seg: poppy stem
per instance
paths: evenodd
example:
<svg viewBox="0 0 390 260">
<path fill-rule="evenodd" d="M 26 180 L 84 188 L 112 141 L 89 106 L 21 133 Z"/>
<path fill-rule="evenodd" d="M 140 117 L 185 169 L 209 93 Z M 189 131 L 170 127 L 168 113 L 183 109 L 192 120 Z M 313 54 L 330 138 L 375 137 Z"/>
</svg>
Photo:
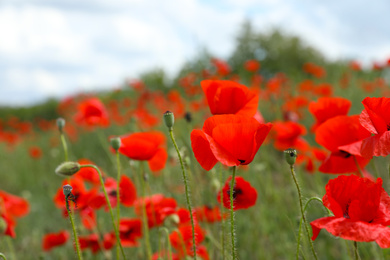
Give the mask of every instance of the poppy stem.
<svg viewBox="0 0 390 260">
<path fill-rule="evenodd" d="M 12 242 L 12 239 L 8 236 L 6 236 L 5 239 L 8 245 L 9 250 L 11 258 L 12 259 L 16 259 L 15 252 Z"/>
<path fill-rule="evenodd" d="M 363 175 L 359 164 L 358 163 L 355 155 L 353 155 L 354 161 L 358 170 L 358 172 L 357 172 L 359 177 L 363 177 Z"/>
<path fill-rule="evenodd" d="M 65 162 L 68 161 L 68 150 L 67 145 L 64 134 L 62 133 L 61 132 L 60 136 L 62 144 L 64 151 Z"/>
<path fill-rule="evenodd" d="M 170 136 L 175 148 L 178 155 L 181 166 L 184 184 L 185 186 L 185 190 L 187 205 L 190 215 L 192 230 L 193 243 L 193 247 L 194 259 L 196 260 L 197 259 L 196 254 L 196 242 L 195 231 L 193 215 L 190 199 L 190 193 L 186 174 L 185 169 L 182 158 L 180 154 L 180 152 L 174 138 L 173 131 L 172 129 L 169 129 L 169 132 Z"/>
<path fill-rule="evenodd" d="M 115 223 L 112 207 L 110 202 L 109 199 L 107 192 L 105 188 L 103 177 L 98 167 L 94 166 L 96 165 L 86 164 L 88 165 L 81 165 L 80 169 L 81 168 L 85 168 L 90 167 L 94 169 L 98 172 L 101 184 L 105 197 L 110 213 L 113 226 L 115 234 L 116 234 L 117 242 L 119 245 L 122 253 L 123 259 L 126 259 L 123 248 L 121 242 L 119 234 L 119 232 Z"/>
<path fill-rule="evenodd" d="M 66 202 L 66 207 L 67 211 L 71 224 L 73 232 L 75 247 L 76 245 L 76 250 L 78 257 L 79 260 L 82 260 L 82 258 L 79 241 L 77 233 L 74 222 L 72 213 L 70 209 L 69 204 L 68 198 L 67 196 L 65 200 Z"/>
<path fill-rule="evenodd" d="M 120 227 L 120 184 L 120 171 L 121 171 L 119 154 L 118 150 L 116 150 L 116 154 L 117 172 L 117 205 L 116 209 L 117 217 L 117 228 L 119 231 Z M 117 248 L 116 252 L 117 256 L 117 259 L 119 259 L 120 252 L 120 248 L 118 244 L 117 245 L 116 249 Z"/>
<path fill-rule="evenodd" d="M 298 192 L 299 201 L 300 205 L 301 216 L 303 220 L 304 224 L 307 234 L 309 242 L 313 255 L 316 260 L 318 259 L 315 251 L 314 248 L 312 241 L 310 237 L 310 232 L 307 223 L 306 217 L 305 217 L 303 205 L 302 200 L 302 196 L 300 188 L 298 182 L 296 178 L 294 169 L 293 165 L 290 165 L 290 170 Z M 300 233 L 297 235 L 300 236 Z"/>
<path fill-rule="evenodd" d="M 1 257 L 5 260 L 7 260 L 4 254 L 2 253 L 0 253 L 0 257 Z"/>
<path fill-rule="evenodd" d="M 146 249 L 148 257 L 149 260 L 152 258 L 152 251 L 150 243 L 149 230 L 147 214 L 146 209 L 146 204 L 144 203 L 142 203 L 142 214 L 144 229 L 145 239 Z M 144 164 L 142 161 L 140 164 L 140 174 L 142 193 L 143 197 L 146 197 L 145 178 L 144 175 Z"/>
<path fill-rule="evenodd" d="M 233 166 L 233 170 L 230 188 L 230 209 L 231 227 L 231 234 L 232 250 L 232 254 L 233 260 L 237 259 L 236 258 L 235 238 L 234 221 L 234 200 L 233 196 L 234 190 L 235 180 L 236 166 Z"/>
<path fill-rule="evenodd" d="M 160 231 L 164 233 L 165 233 L 167 241 L 168 247 L 168 260 L 172 260 L 172 249 L 170 240 L 169 236 L 169 232 L 167 228 L 166 227 L 162 227 L 161 229 L 160 227 Z"/>
<path fill-rule="evenodd" d="M 225 258 L 225 221 L 223 215 L 224 217 L 224 207 L 222 202 L 220 207 L 221 215 L 221 232 L 222 230 L 221 239 L 221 246 L 222 246 L 221 250 L 222 256 L 222 260 L 226 259 Z M 222 169 L 223 167 L 221 163 L 220 164 L 220 174 L 219 172 L 220 181 L 221 185 L 223 182 L 223 178 Z M 223 190 L 221 187 L 220 196 L 222 200 L 223 197 Z"/>
<path fill-rule="evenodd" d="M 359 260 L 360 258 L 359 259 L 358 248 L 357 241 L 354 241 L 353 245 L 354 243 L 354 252 L 355 260 Z"/>
</svg>

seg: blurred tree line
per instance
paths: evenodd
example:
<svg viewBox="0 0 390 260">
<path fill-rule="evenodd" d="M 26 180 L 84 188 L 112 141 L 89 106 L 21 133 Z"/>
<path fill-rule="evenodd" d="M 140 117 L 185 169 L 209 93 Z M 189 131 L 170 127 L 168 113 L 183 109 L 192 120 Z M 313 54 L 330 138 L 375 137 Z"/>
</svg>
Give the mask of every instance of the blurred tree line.
<svg viewBox="0 0 390 260">
<path fill-rule="evenodd" d="M 250 22 L 246 21 L 242 26 L 236 37 L 236 45 L 234 50 L 230 56 L 225 59 L 231 67 L 233 73 L 241 75 L 244 73 L 243 65 L 247 60 L 254 59 L 260 61 L 261 65 L 260 73 L 266 80 L 279 72 L 283 72 L 289 76 L 298 80 L 304 79 L 307 75 L 302 70 L 303 64 L 310 61 L 327 69 L 328 75 L 335 74 L 341 75 L 347 68 L 348 63 L 345 61 L 330 61 L 325 58 L 321 52 L 306 44 L 303 40 L 296 36 L 287 34 L 278 29 L 274 29 L 267 32 L 256 32 Z M 213 69 L 210 61 L 214 56 L 205 49 L 202 49 L 194 58 L 184 64 L 177 75 L 172 79 L 169 78 L 164 70 L 160 68 L 154 69 L 141 74 L 138 78 L 142 81 L 152 90 L 161 90 L 166 91 L 176 86 L 179 79 L 190 72 L 199 72 L 205 69 Z M 58 104 L 58 100 L 50 99 L 44 103 L 27 107 L 0 107 L 0 118 L 5 119 L 11 116 L 15 116 L 23 120 L 32 120 L 35 118 L 54 119 L 58 117 L 56 108 Z M 108 92 L 101 92 L 100 95 L 111 95 L 112 91 Z"/>
</svg>

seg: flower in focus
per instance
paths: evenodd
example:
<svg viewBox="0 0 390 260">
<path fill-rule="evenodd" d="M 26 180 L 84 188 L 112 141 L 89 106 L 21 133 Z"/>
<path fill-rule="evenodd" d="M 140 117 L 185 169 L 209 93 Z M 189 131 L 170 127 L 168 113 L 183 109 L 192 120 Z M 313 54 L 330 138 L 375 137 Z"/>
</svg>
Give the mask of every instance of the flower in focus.
<svg viewBox="0 0 390 260">
<path fill-rule="evenodd" d="M 232 81 L 220 80 L 201 80 L 201 86 L 206 96 L 210 111 L 213 115 L 227 114 L 231 114 L 244 115 L 251 117 L 255 115 L 257 111 L 258 107 L 259 97 L 257 93 L 249 89 L 245 86 L 238 83 Z"/>
<path fill-rule="evenodd" d="M 360 151 L 362 140 L 370 136 L 370 133 L 365 128 L 360 125 L 358 115 L 353 116 L 338 116 L 328 120 L 317 128 L 315 141 L 327 149 L 332 152 L 322 163 L 318 170 L 324 173 L 332 173 L 336 174 L 343 173 L 348 173 L 359 172 L 355 162 L 355 158 L 360 168 L 364 168 L 368 164 L 370 160 L 361 156 Z"/>
<path fill-rule="evenodd" d="M 252 160 L 268 134 L 272 126 L 270 123 L 264 124 L 260 124 L 255 118 L 233 115 L 218 115 L 208 118 L 205 122 L 202 130 L 193 130 L 191 133 L 191 145 L 195 156 L 200 165 L 207 171 L 213 168 L 218 161 L 227 166 L 248 165 Z"/>
<path fill-rule="evenodd" d="M 105 107 L 101 101 L 97 98 L 90 98 L 79 103 L 78 106 L 78 111 L 76 115 L 75 116 L 75 121 L 79 124 L 84 125 L 90 127 L 96 126 L 100 126 L 107 127 L 109 124 L 109 120 L 108 113 Z"/>
<path fill-rule="evenodd" d="M 333 212 L 334 216 L 330 217 L 324 217 L 311 222 L 313 233 L 312 241 L 316 239 L 321 229 L 325 229 L 332 234 L 341 238 L 361 242 L 367 242 L 376 241 L 381 248 L 390 248 L 390 228 L 386 226 L 390 225 L 390 197 L 382 187 L 382 179 L 379 178 L 374 182 L 366 178 L 361 178 L 352 174 L 348 176 L 340 176 L 335 179 L 329 181 L 326 187 L 326 193 L 323 198 L 323 204 Z"/>
<path fill-rule="evenodd" d="M 49 233 L 44 236 L 42 246 L 44 251 L 49 251 L 56 247 L 60 246 L 64 244 L 68 241 L 69 237 L 69 232 L 65 230 L 63 230 L 57 233 Z"/>
<path fill-rule="evenodd" d="M 390 152 L 390 98 L 374 98 L 366 97 L 362 102 L 365 108 L 360 115 L 360 122 L 364 128 L 374 135 L 364 140 L 361 148 L 361 152 L 364 157 L 371 158 L 374 156 L 387 156 Z"/>
<path fill-rule="evenodd" d="M 239 176 L 235 178 L 235 184 L 233 190 L 233 209 L 236 210 L 242 209 L 246 209 L 255 205 L 257 198 L 257 193 L 256 189 L 252 187 L 250 183 L 243 178 Z M 224 207 L 230 209 L 231 204 L 230 197 L 230 185 L 232 177 L 231 175 L 227 180 L 222 190 L 223 197 L 222 200 Z M 221 202 L 221 194 L 219 191 L 217 196 L 218 202 Z"/>
<path fill-rule="evenodd" d="M 153 132 L 134 133 L 124 136 L 120 137 L 121 141 L 121 145 L 119 149 L 119 152 L 124 155 L 131 159 L 136 160 L 147 160 L 151 171 L 158 171 L 164 168 L 168 155 L 165 148 L 163 147 L 165 144 L 165 136 L 160 132 L 155 131 Z"/>
</svg>

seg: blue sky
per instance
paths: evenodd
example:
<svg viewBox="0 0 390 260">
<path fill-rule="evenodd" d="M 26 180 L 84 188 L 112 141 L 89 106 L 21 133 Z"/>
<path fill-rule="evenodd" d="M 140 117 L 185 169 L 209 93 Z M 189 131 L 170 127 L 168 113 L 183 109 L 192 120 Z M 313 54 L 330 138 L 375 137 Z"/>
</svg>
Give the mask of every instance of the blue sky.
<svg viewBox="0 0 390 260">
<path fill-rule="evenodd" d="M 390 31 L 388 27 L 388 13 L 390 9 L 390 1 L 380 0 L 374 2 L 350 0 L 338 1 L 333 0 L 321 1 L 303 0 L 299 1 L 275 0 L 228 0 L 222 1 L 190 0 L 110 0 L 15 0 L 0 2 L 0 105 L 24 105 L 42 101 L 49 97 L 63 97 L 77 92 L 118 87 L 126 78 L 136 78 L 141 72 L 157 67 L 167 69 L 169 73 L 174 74 L 184 62 L 194 56 L 200 48 L 206 47 L 217 56 L 223 58 L 228 56 L 234 46 L 234 38 L 244 20 L 250 18 L 256 30 L 263 31 L 278 27 L 289 33 L 297 34 L 332 59 L 345 58 L 356 59 L 368 64 L 374 61 L 383 61 L 390 57 Z"/>
</svg>

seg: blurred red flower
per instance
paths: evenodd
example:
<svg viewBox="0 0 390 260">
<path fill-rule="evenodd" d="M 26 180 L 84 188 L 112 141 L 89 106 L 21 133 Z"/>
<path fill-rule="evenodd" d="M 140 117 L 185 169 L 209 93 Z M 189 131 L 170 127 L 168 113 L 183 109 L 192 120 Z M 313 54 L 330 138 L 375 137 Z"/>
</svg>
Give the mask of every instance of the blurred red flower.
<svg viewBox="0 0 390 260">
<path fill-rule="evenodd" d="M 74 118 L 77 123 L 83 125 L 91 127 L 92 126 L 100 126 L 107 127 L 109 124 L 109 120 L 108 113 L 105 107 L 101 101 L 97 98 L 90 98 L 79 103 L 78 106 L 78 111 Z"/>
<path fill-rule="evenodd" d="M 254 91 L 249 89 L 245 86 L 238 83 L 232 81 L 220 80 L 201 80 L 201 86 L 206 96 L 210 111 L 213 115 L 226 114 L 230 114 L 245 115 L 250 117 L 254 116 L 257 111 L 258 107 L 259 98 L 258 94 Z"/>
<path fill-rule="evenodd" d="M 63 230 L 57 233 L 49 233 L 44 236 L 42 246 L 44 251 L 49 251 L 58 246 L 60 246 L 64 244 L 68 241 L 69 237 L 69 232 L 65 230 Z"/>
<path fill-rule="evenodd" d="M 340 176 L 335 179 L 329 181 L 326 187 L 326 193 L 323 198 L 323 204 L 333 212 L 334 216 L 330 217 L 324 217 L 311 222 L 313 233 L 312 241 L 316 239 L 321 229 L 325 229 L 332 234 L 341 238 L 361 242 L 367 242 L 376 241 L 381 248 L 390 248 L 390 228 L 386 226 L 390 225 L 390 197 L 382 187 L 382 179 L 379 178 L 374 182 L 366 178 L 361 178 L 354 175 L 349 176 Z"/>
<path fill-rule="evenodd" d="M 148 222 L 149 229 L 150 228 L 161 225 L 166 217 L 176 212 L 177 202 L 172 198 L 167 198 L 162 194 L 154 194 L 154 195 L 147 197 L 137 199 L 134 204 L 135 211 L 138 216 L 142 216 L 142 210 L 145 205 Z"/>
<path fill-rule="evenodd" d="M 374 156 L 387 156 L 390 152 L 390 98 L 374 98 L 366 97 L 362 102 L 365 108 L 360 115 L 360 122 L 364 128 L 374 135 L 364 140 L 361 148 L 361 152 L 364 157 L 371 158 Z"/>
<path fill-rule="evenodd" d="M 140 219 L 122 218 L 120 220 L 119 230 L 119 234 L 121 242 L 123 247 L 132 247 L 137 246 L 139 245 L 137 239 L 141 238 L 142 236 L 142 222 Z"/>
<path fill-rule="evenodd" d="M 272 127 L 271 123 L 261 124 L 253 118 L 235 115 L 218 115 L 208 118 L 205 122 L 202 130 L 193 130 L 191 133 L 191 145 L 195 156 L 200 165 L 207 171 L 213 168 L 218 161 L 227 166 L 247 165 L 251 162 Z"/>
<path fill-rule="evenodd" d="M 355 116 L 338 116 L 328 120 L 317 128 L 315 141 L 327 149 L 332 152 L 323 162 L 319 169 L 322 173 L 335 173 L 333 174 L 358 172 L 354 157 L 358 163 L 360 168 L 364 168 L 368 164 L 370 160 L 362 157 L 360 153 L 360 149 L 362 142 L 362 140 L 370 136 L 370 133 L 360 125 L 359 118 L 356 114 Z"/>
<path fill-rule="evenodd" d="M 179 256 L 183 257 L 187 255 L 193 256 L 193 247 L 192 226 L 190 225 L 183 225 L 178 228 L 178 231 L 173 231 L 170 235 L 170 240 L 173 248 L 175 248 L 178 253 Z M 194 228 L 195 238 L 195 242 L 197 249 L 197 253 L 198 251 L 198 247 L 201 242 L 205 239 L 205 232 L 200 226 L 196 224 Z M 183 250 L 185 249 L 186 251 Z"/>
<path fill-rule="evenodd" d="M 220 211 L 220 207 L 218 206 L 211 207 L 211 206 L 206 205 L 204 206 L 195 208 L 195 210 L 196 218 L 201 222 L 205 222 L 212 223 L 217 222 L 222 220 L 222 216 Z M 224 219 L 227 218 L 228 214 L 227 213 L 223 215 Z"/>
<path fill-rule="evenodd" d="M 31 147 L 30 146 L 29 153 L 30 157 L 34 159 L 40 159 L 42 156 L 42 151 L 39 147 L 35 146 Z"/>
<path fill-rule="evenodd" d="M 244 66 L 247 71 L 254 72 L 258 71 L 260 68 L 260 64 L 257 60 L 251 59 L 253 60 L 249 60 L 245 62 Z"/>
<path fill-rule="evenodd" d="M 283 151 L 289 148 L 294 148 L 301 151 L 305 151 L 309 148 L 309 144 L 301 136 L 307 133 L 305 126 L 302 125 L 295 122 L 290 121 L 284 122 L 279 121 L 275 121 L 273 124 L 272 134 L 273 132 L 275 140 L 274 147 L 278 150 Z"/>
<path fill-rule="evenodd" d="M 235 184 L 233 190 L 233 210 L 245 209 L 254 206 L 257 200 L 257 193 L 256 189 L 251 186 L 251 184 L 242 177 L 238 176 L 239 177 L 235 177 Z M 222 187 L 222 192 L 223 196 L 222 201 L 225 208 L 230 209 L 231 202 L 230 199 L 230 187 L 232 176 L 230 176 L 227 180 L 223 188 Z M 222 193 L 218 192 L 217 200 L 221 203 L 221 194 Z"/>
<path fill-rule="evenodd" d="M 326 76 L 326 71 L 321 67 L 313 63 L 308 62 L 303 65 L 303 70 L 307 73 L 312 75 L 318 78 L 322 78 Z"/>
<path fill-rule="evenodd" d="M 5 234 L 12 237 L 16 237 L 15 229 L 16 225 L 16 218 L 22 217 L 28 214 L 29 210 L 29 205 L 28 201 L 22 198 L 8 193 L 4 191 L 0 190 L 0 216 L 5 222 L 6 226 L 5 230 Z"/>
<path fill-rule="evenodd" d="M 121 141 L 121 145 L 119 149 L 120 153 L 134 160 L 147 160 L 151 171 L 158 171 L 164 168 L 168 155 L 164 147 L 165 143 L 165 136 L 161 132 L 153 131 L 155 132 L 134 133 L 124 136 L 120 137 Z"/>
<path fill-rule="evenodd" d="M 105 250 L 109 250 L 114 246 L 116 242 L 116 238 L 114 233 L 112 232 L 104 234 L 103 241 L 99 241 L 99 237 L 97 234 L 93 234 L 85 236 L 79 236 L 80 250 L 85 250 L 89 248 L 92 252 L 94 254 L 103 249 Z"/>
<path fill-rule="evenodd" d="M 231 71 L 231 69 L 228 63 L 222 60 L 216 58 L 212 58 L 211 61 L 211 63 L 215 66 L 217 70 L 217 74 L 219 74 L 221 76 L 227 76 Z"/>
</svg>

